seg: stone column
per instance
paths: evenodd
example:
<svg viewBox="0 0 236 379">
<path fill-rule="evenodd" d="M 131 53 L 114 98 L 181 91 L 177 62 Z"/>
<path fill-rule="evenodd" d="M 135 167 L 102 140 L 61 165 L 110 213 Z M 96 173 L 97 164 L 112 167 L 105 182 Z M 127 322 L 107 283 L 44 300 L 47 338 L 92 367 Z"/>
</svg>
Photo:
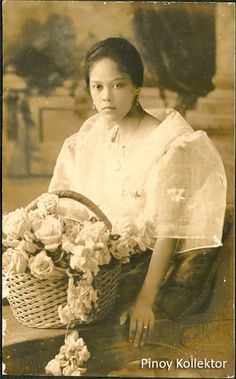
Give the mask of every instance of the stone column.
<svg viewBox="0 0 236 379">
<path fill-rule="evenodd" d="M 229 90 L 233 90 L 234 63 L 234 5 L 225 3 L 216 3 L 216 43 L 217 49 L 216 53 L 217 57 L 216 62 L 216 74 L 213 81 L 216 87 L 219 88 Z"/>
<path fill-rule="evenodd" d="M 234 128 L 234 4 L 220 3 L 216 3 L 216 73 L 213 79 L 215 89 L 204 98 L 199 98 L 195 109 L 187 112 L 186 118 L 193 128 L 205 130 L 217 148 L 223 160 L 227 178 L 227 203 L 233 202 L 234 186 L 233 171 L 234 173 L 234 140 L 233 136 Z"/>
<path fill-rule="evenodd" d="M 234 4 L 222 3 L 216 3 L 216 73 L 213 79 L 215 89 L 205 97 L 199 98 L 195 109 L 187 112 L 186 117 L 191 125 L 195 128 L 216 131 L 226 131 L 228 132 L 233 130 L 234 108 Z"/>
</svg>

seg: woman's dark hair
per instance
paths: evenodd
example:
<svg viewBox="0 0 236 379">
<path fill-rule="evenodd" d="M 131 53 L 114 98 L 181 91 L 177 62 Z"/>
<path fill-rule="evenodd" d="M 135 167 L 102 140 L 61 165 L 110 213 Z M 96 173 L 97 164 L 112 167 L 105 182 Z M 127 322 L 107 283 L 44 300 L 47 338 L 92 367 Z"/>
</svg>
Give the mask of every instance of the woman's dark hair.
<svg viewBox="0 0 236 379">
<path fill-rule="evenodd" d="M 87 53 L 85 60 L 84 69 L 86 84 L 89 89 L 90 77 L 90 71 L 93 64 L 103 58 L 109 58 L 115 61 L 121 71 L 129 75 L 133 83 L 137 87 L 141 87 L 143 83 L 143 75 L 144 69 L 141 57 L 139 53 L 136 49 L 128 40 L 121 38 L 112 38 L 108 38 L 97 43 L 91 47 Z"/>
</svg>

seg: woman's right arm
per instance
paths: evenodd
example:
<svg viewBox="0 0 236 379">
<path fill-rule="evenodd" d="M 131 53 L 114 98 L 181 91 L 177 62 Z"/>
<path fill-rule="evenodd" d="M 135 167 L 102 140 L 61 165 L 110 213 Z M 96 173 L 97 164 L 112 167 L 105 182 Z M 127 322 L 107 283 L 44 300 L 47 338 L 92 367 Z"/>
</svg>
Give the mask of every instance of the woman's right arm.
<svg viewBox="0 0 236 379">
<path fill-rule="evenodd" d="M 49 187 L 49 191 L 60 190 L 67 190 L 71 189 L 72 182 L 74 173 L 75 159 L 76 152 L 80 145 L 84 143 L 84 141 L 87 137 L 91 129 L 93 129 L 98 117 L 98 113 L 89 118 L 83 123 L 78 132 L 72 135 L 66 139 L 64 143 L 58 156 L 51 181 Z M 78 167 L 75 168 L 78 169 Z"/>
<path fill-rule="evenodd" d="M 77 138 L 77 133 L 66 139 L 62 147 L 57 159 L 55 167 L 53 172 L 53 176 L 50 183 L 48 191 L 50 192 L 56 190 L 66 190 L 70 189 L 72 179 L 74 164 L 75 153 Z"/>
</svg>

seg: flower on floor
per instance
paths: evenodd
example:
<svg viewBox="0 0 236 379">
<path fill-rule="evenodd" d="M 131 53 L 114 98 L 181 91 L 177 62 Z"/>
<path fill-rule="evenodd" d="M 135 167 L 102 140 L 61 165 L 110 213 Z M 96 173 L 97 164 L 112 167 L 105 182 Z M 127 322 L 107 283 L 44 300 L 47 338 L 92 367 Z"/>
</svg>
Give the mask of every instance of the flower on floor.
<svg viewBox="0 0 236 379">
<path fill-rule="evenodd" d="M 82 338 L 80 338 L 78 332 L 73 330 L 65 337 L 65 343 L 60 349 L 59 353 L 47 365 L 45 369 L 46 370 L 46 374 L 50 374 L 56 376 L 81 376 L 86 372 L 86 368 L 81 367 L 90 357 L 90 353 L 87 348 L 87 347 Z"/>
</svg>

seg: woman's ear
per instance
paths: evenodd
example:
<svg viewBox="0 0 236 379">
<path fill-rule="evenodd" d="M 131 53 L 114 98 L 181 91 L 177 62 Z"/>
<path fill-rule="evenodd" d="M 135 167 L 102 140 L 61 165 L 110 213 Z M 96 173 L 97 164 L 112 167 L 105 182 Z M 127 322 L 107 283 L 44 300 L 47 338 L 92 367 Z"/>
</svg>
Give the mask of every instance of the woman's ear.
<svg viewBox="0 0 236 379">
<path fill-rule="evenodd" d="M 139 86 L 136 90 L 135 94 L 136 98 L 136 105 L 139 106 L 140 105 L 139 102 L 139 96 L 141 88 Z"/>
<path fill-rule="evenodd" d="M 137 89 L 136 87 L 136 96 L 138 97 L 140 93 L 141 89 L 139 86 Z"/>
</svg>

